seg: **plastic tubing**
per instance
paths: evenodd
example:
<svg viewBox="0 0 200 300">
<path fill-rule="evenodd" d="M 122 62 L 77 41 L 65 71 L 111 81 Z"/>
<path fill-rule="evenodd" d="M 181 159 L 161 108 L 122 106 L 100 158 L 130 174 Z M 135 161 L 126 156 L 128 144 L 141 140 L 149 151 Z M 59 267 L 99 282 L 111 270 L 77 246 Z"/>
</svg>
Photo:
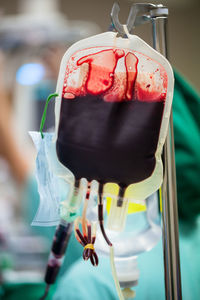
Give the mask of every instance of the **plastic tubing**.
<svg viewBox="0 0 200 300">
<path fill-rule="evenodd" d="M 118 279 L 114 261 L 114 248 L 112 244 L 106 234 L 104 227 L 104 223 L 103 208 L 103 184 L 100 184 L 99 188 L 98 207 L 98 215 L 100 227 L 102 233 L 105 240 L 110 248 L 110 261 L 112 273 L 113 278 L 118 295 L 120 300 L 124 300 L 124 297 L 122 293 Z"/>
<path fill-rule="evenodd" d="M 120 286 L 118 279 L 116 270 L 114 260 L 114 247 L 112 246 L 110 246 L 110 261 L 112 274 L 115 285 L 117 292 L 118 295 L 120 300 L 124 300 L 124 297 L 122 292 Z"/>
</svg>

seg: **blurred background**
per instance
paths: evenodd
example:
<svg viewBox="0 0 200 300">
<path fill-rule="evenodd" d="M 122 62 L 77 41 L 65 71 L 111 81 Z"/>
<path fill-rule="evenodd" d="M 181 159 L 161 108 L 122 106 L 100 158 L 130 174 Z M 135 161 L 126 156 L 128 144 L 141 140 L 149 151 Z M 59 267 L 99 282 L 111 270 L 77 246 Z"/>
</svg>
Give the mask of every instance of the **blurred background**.
<svg viewBox="0 0 200 300">
<path fill-rule="evenodd" d="M 34 163 L 35 152 L 28 134 L 29 130 L 38 130 L 46 98 L 51 93 L 55 91 L 60 62 L 63 54 L 72 43 L 88 36 L 107 31 L 111 21 L 109 17 L 114 0 L 75 0 L 71 1 L 63 0 L 0 0 L 0 7 L 0 254 L 0 282 L 8 284 L 0 291 L 0 299 L 15 299 L 11 297 L 3 298 L 8 285 L 31 282 L 41 282 L 48 253 L 50 240 L 54 229 L 37 230 L 30 227 L 31 221 L 37 209 L 38 203 L 37 188 L 33 178 L 32 171 Z M 170 63 L 200 92 L 199 76 L 200 62 L 199 58 L 200 48 L 200 21 L 199 17 L 200 5 L 200 0 L 163 0 L 163 2 L 157 1 L 151 1 L 155 3 L 161 3 L 168 6 L 169 10 L 168 42 Z M 152 44 L 151 25 L 143 25 L 134 31 L 148 43 Z M 119 0 L 120 8 L 120 22 L 125 24 L 132 1 Z M 50 130 L 54 125 L 54 103 L 49 104 L 47 121 L 44 130 Z"/>
<path fill-rule="evenodd" d="M 152 1 L 152 3 L 161 3 L 169 7 L 169 27 L 168 31 L 170 60 L 173 65 L 184 75 L 188 78 L 191 83 L 200 91 L 199 78 L 199 70 L 200 64 L 199 60 L 200 46 L 200 40 L 199 36 L 200 32 L 200 23 L 199 16 L 200 2 L 197 0 L 164 0 L 162 1 Z M 103 0 L 99 1 L 87 0 L 84 1 L 78 0 L 71 1 L 61 0 L 57 2 L 60 9 L 67 19 L 71 21 L 78 20 L 88 21 L 96 23 L 99 27 L 100 31 L 106 31 L 110 22 L 110 12 L 114 1 L 110 0 Z M 1 15 L 5 16 L 17 14 L 20 12 L 20 2 L 27 2 L 18 0 L 14 1 L 5 0 L 1 0 L 1 7 L 0 5 Z M 130 7 L 130 6 L 133 1 L 127 0 L 119 0 L 120 8 L 120 21 L 125 23 Z M 145 32 L 146 30 L 142 27 L 135 32 L 142 35 L 145 40 L 149 41 L 149 32 Z M 143 1 L 134 1 L 137 2 L 145 2 Z"/>
</svg>

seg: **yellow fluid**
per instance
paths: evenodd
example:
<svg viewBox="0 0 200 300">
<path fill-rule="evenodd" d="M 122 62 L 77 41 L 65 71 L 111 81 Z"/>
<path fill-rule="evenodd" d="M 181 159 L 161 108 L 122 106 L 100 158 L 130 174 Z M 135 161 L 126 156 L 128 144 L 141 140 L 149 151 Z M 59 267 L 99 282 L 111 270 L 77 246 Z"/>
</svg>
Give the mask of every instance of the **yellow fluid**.
<svg viewBox="0 0 200 300">
<path fill-rule="evenodd" d="M 110 196 L 106 196 L 106 209 L 108 214 L 109 214 L 111 205 L 112 197 L 117 197 L 119 192 L 119 188 L 118 184 L 112 183 L 106 183 L 104 187 L 104 194 L 108 195 Z M 141 202 L 141 204 L 137 202 L 138 203 L 134 203 L 134 201 L 131 196 L 130 191 L 129 193 L 125 192 L 125 199 L 126 197 L 132 200 L 129 203 L 128 210 L 128 214 L 132 214 L 133 213 L 146 211 L 146 204 Z"/>
</svg>

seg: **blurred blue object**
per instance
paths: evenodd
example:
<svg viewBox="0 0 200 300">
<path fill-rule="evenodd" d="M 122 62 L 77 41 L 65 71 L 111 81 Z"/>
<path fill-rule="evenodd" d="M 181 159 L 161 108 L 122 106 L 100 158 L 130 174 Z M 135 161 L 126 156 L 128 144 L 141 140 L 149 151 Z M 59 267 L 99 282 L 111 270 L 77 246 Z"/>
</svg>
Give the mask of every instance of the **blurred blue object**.
<svg viewBox="0 0 200 300">
<path fill-rule="evenodd" d="M 27 64 L 23 64 L 18 70 L 16 74 L 16 79 L 19 84 L 24 85 L 33 85 L 39 82 L 43 78 L 45 73 L 45 69 L 43 65 L 38 63 L 25 63 Z"/>
</svg>

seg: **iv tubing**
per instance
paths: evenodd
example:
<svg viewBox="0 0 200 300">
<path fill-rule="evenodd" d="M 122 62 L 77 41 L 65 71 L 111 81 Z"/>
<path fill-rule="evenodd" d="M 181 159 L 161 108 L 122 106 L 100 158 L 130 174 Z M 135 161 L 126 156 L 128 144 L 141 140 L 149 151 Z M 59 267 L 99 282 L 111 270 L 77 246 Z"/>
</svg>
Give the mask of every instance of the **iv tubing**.
<svg viewBox="0 0 200 300">
<path fill-rule="evenodd" d="M 111 266 L 112 274 L 114 281 L 117 292 L 118 295 L 120 300 L 124 300 L 124 297 L 121 290 L 120 285 L 118 280 L 115 266 L 114 257 L 114 247 L 112 246 L 110 246 L 110 262 Z"/>
<path fill-rule="evenodd" d="M 59 95 L 56 93 L 52 94 L 50 94 L 47 99 L 45 105 L 45 106 L 42 117 L 40 125 L 40 131 L 42 139 L 44 138 L 43 132 L 43 128 L 46 120 L 46 116 L 48 105 L 50 101 L 53 97 L 57 97 Z"/>
<path fill-rule="evenodd" d="M 110 261 L 112 273 L 113 278 L 117 292 L 118 296 L 119 296 L 119 300 L 124 300 L 124 297 L 121 290 L 119 282 L 117 276 L 114 259 L 114 248 L 112 244 L 108 238 L 105 231 L 104 227 L 103 206 L 103 199 L 102 195 L 103 189 L 103 185 L 101 184 L 99 189 L 98 206 L 98 215 L 101 232 L 102 232 L 103 236 L 107 243 L 110 248 Z"/>
<path fill-rule="evenodd" d="M 98 206 L 98 218 L 101 231 L 105 240 L 109 246 L 112 246 L 112 244 L 107 236 L 104 228 L 104 224 L 103 209 L 103 197 L 102 199 L 103 193 L 102 194 L 103 190 L 103 186 L 104 185 L 100 184 L 99 189 Z"/>
</svg>

